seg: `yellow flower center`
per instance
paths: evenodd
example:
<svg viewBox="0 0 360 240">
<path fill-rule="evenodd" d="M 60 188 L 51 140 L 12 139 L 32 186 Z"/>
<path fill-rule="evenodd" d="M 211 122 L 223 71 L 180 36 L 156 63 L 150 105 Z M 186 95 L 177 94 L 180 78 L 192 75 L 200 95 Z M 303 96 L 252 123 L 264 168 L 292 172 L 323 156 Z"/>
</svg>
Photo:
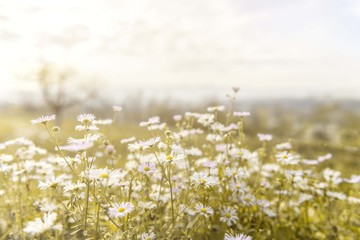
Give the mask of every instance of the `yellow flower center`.
<svg viewBox="0 0 360 240">
<path fill-rule="evenodd" d="M 53 183 L 49 186 L 52 188 L 56 188 L 58 185 L 58 183 L 56 182 Z"/>
<path fill-rule="evenodd" d="M 207 209 L 203 207 L 203 208 L 200 209 L 201 212 L 206 213 L 207 211 Z"/>
<path fill-rule="evenodd" d="M 146 171 L 146 172 L 150 170 L 150 167 L 146 166 L 144 167 L 144 171 Z"/>
<path fill-rule="evenodd" d="M 171 161 L 173 160 L 173 156 L 169 155 L 167 155 L 166 160 Z"/>
<path fill-rule="evenodd" d="M 202 185 L 206 183 L 206 180 L 203 178 L 202 177 L 199 181 L 201 185 L 202 183 Z"/>
<path fill-rule="evenodd" d="M 236 185 L 236 189 L 240 189 L 242 187 L 240 185 Z"/>
<path fill-rule="evenodd" d="M 231 214 L 227 213 L 225 215 L 226 218 L 230 218 L 231 216 Z"/>
<path fill-rule="evenodd" d="M 99 177 L 102 178 L 109 178 L 109 174 L 107 173 L 101 173 Z"/>
<path fill-rule="evenodd" d="M 126 209 L 122 207 L 121 206 L 118 210 L 119 213 L 126 211 L 124 210 Z"/>
<path fill-rule="evenodd" d="M 289 157 L 287 155 L 283 155 L 282 157 L 283 159 L 287 159 Z"/>
</svg>

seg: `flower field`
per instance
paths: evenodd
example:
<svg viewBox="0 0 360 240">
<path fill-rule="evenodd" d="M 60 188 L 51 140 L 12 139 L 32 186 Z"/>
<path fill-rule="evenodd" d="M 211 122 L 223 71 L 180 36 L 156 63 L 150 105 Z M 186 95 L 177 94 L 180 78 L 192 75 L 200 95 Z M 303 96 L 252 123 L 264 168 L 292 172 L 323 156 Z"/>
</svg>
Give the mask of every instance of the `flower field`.
<svg viewBox="0 0 360 240">
<path fill-rule="evenodd" d="M 56 115 L 43 116 L 29 121 L 39 134 L 46 131 L 53 147 L 49 148 L 34 143 L 31 139 L 19 138 L 2 142 L 0 148 L 0 239 L 225 239 L 229 240 L 272 239 L 358 239 L 360 235 L 360 174 L 347 175 L 326 165 L 333 157 L 331 152 L 321 155 L 303 156 L 297 152 L 290 141 L 276 143 L 276 136 L 265 133 L 257 133 L 256 148 L 249 147 L 244 127 L 251 119 L 251 113 L 234 109 L 233 104 L 237 92 L 234 88 L 230 106 L 210 106 L 202 112 L 187 112 L 181 115 L 174 115 L 171 123 L 162 122 L 159 116 L 151 117 L 139 123 L 144 134 L 118 139 L 116 131 L 111 132 L 116 115 L 122 114 L 119 106 L 113 106 L 113 119 L 97 119 L 95 115 L 86 113 L 78 115 L 72 132 L 65 132 L 56 125 Z M 106 127 L 111 136 L 104 135 Z"/>
</svg>

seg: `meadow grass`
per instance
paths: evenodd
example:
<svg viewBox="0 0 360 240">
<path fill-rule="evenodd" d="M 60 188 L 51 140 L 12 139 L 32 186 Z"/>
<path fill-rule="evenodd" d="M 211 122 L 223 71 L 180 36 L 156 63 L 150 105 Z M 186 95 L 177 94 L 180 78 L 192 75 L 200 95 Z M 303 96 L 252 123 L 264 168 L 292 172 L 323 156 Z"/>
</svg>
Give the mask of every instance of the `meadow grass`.
<svg viewBox="0 0 360 240">
<path fill-rule="evenodd" d="M 296 141 L 282 141 L 269 134 L 260 133 L 256 136 L 247 137 L 243 128 L 251 118 L 251 114 L 233 109 L 237 94 L 234 90 L 228 109 L 223 106 L 210 106 L 203 112 L 190 112 L 174 116 L 171 123 L 162 122 L 159 117 L 151 117 L 137 125 L 116 125 L 115 116 L 122 113 L 115 106 L 112 118 L 99 120 L 92 114 L 81 114 L 76 117 L 76 126 L 68 123 L 59 127 L 55 125 L 55 116 L 46 116 L 32 120 L 37 135 L 31 140 L 24 138 L 4 141 L 0 146 L 0 200 L 2 204 L 0 211 L 0 239 L 229 239 L 357 239 L 360 235 L 359 206 L 360 202 L 358 169 L 349 169 L 345 174 L 330 167 L 337 167 L 333 160 L 347 154 L 345 146 L 339 149 L 330 148 L 321 144 L 308 146 Z M 303 149 L 303 156 L 295 149 Z"/>
</svg>

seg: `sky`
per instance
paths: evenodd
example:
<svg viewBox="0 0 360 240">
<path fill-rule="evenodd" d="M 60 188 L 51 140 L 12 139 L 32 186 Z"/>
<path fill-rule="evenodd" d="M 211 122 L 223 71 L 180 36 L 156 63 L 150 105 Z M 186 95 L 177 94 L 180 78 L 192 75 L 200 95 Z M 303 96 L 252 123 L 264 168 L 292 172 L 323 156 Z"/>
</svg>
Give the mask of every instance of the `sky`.
<svg viewBox="0 0 360 240">
<path fill-rule="evenodd" d="M 57 69 L 73 69 L 77 74 L 73 80 L 77 85 L 96 86 L 100 95 L 116 98 L 121 94 L 142 91 L 155 96 L 164 95 L 190 99 L 203 94 L 224 93 L 233 86 L 240 86 L 243 98 L 321 97 L 350 98 L 360 98 L 360 1 L 354 0 L 174 0 L 104 0 L 100 1 L 90 0 L 1 0 L 0 8 L 0 102 L 15 101 L 25 96 L 39 96 L 39 87 L 36 81 L 36 73 L 45 62 Z"/>
</svg>

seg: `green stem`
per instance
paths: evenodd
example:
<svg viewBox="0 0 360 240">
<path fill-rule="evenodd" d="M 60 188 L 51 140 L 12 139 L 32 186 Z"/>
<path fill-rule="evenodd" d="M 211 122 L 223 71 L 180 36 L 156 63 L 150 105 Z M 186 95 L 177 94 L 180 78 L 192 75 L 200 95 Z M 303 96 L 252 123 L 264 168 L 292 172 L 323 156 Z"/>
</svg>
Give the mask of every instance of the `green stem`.
<svg viewBox="0 0 360 240">
<path fill-rule="evenodd" d="M 97 200 L 96 202 L 96 208 L 97 206 L 96 215 L 96 220 L 95 235 L 95 239 L 98 239 L 98 237 L 100 230 L 99 232 L 100 216 L 100 204 Z M 94 180 L 94 194 L 96 191 L 96 185 Z"/>
<path fill-rule="evenodd" d="M 166 231 L 174 222 L 176 218 L 180 216 L 183 212 L 185 212 L 188 207 L 197 196 L 198 192 L 199 192 L 200 188 L 199 188 L 196 193 L 195 193 L 193 197 L 184 208 L 181 212 L 179 212 L 171 222 L 166 226 L 164 231 Z"/>
<path fill-rule="evenodd" d="M 99 203 L 95 204 L 97 205 L 96 222 L 95 237 L 95 239 L 98 239 L 99 232 L 99 228 L 100 218 L 99 220 L 100 216 L 100 205 Z"/>
<path fill-rule="evenodd" d="M 53 142 L 55 146 L 59 152 L 61 156 L 64 160 L 72 172 L 75 176 L 79 176 L 78 175 L 76 172 L 69 163 L 66 158 L 59 146 L 56 139 L 51 133 L 47 125 L 48 124 L 44 124 Z"/>
<path fill-rule="evenodd" d="M 84 227 L 84 235 L 86 235 L 87 225 L 88 211 L 89 199 L 90 189 L 90 185 L 88 181 L 87 182 L 87 187 L 86 196 L 85 211 Z"/>
<path fill-rule="evenodd" d="M 168 178 L 170 190 L 171 197 L 171 201 L 172 217 L 172 222 L 175 221 L 174 214 L 174 204 L 173 193 L 171 180 L 170 175 L 171 170 L 170 168 L 170 164 L 168 167 Z"/>
</svg>

